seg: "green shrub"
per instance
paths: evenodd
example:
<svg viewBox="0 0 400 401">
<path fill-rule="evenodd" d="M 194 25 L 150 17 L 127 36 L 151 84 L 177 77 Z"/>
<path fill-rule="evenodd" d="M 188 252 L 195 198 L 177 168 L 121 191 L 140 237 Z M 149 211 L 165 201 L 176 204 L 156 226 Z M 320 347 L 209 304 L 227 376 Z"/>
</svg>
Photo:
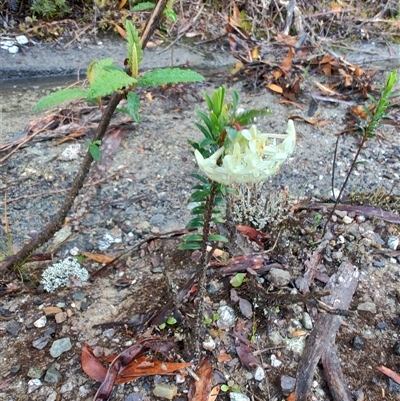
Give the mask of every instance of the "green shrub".
<svg viewBox="0 0 400 401">
<path fill-rule="evenodd" d="M 34 15 L 45 19 L 60 18 L 64 17 L 66 15 L 71 13 L 71 10 L 66 3 L 66 0 L 34 0 L 30 9 Z"/>
</svg>

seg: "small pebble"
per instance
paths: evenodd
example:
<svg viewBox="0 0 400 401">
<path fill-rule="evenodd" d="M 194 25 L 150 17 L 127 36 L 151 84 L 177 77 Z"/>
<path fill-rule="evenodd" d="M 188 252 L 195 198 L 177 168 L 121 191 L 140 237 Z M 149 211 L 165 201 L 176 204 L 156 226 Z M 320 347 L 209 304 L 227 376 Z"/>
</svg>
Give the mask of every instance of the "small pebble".
<svg viewBox="0 0 400 401">
<path fill-rule="evenodd" d="M 42 386 L 42 383 L 40 379 L 33 379 L 28 381 L 28 394 L 29 394 L 36 390 Z"/>
<path fill-rule="evenodd" d="M 218 327 L 224 328 L 228 328 L 233 326 L 235 322 L 236 317 L 234 311 L 230 306 L 224 305 L 219 308 L 217 312 L 219 317 L 217 321 L 217 322 Z"/>
<path fill-rule="evenodd" d="M 53 358 L 57 358 L 59 356 L 63 353 L 71 349 L 72 348 L 72 344 L 71 343 L 70 338 L 66 337 L 68 338 L 64 338 L 54 341 L 50 349 L 50 353 Z"/>
<path fill-rule="evenodd" d="M 261 366 L 257 366 L 254 372 L 254 379 L 257 381 L 262 381 L 265 377 L 265 373 L 264 369 Z"/>
<path fill-rule="evenodd" d="M 387 244 L 389 248 L 393 250 L 397 250 L 397 249 L 399 245 L 399 237 L 395 236 L 390 236 L 387 241 Z"/>
<path fill-rule="evenodd" d="M 274 367 L 278 367 L 282 365 L 282 362 L 279 360 L 277 358 L 273 353 L 271 356 L 271 366 Z"/>
<path fill-rule="evenodd" d="M 6 330 L 8 334 L 9 334 L 13 337 L 17 337 L 22 327 L 23 326 L 19 323 L 15 321 L 10 321 L 6 326 Z"/>
<path fill-rule="evenodd" d="M 310 313 L 304 312 L 302 317 L 302 321 L 301 322 L 303 326 L 306 330 L 311 330 L 313 327 L 311 318 L 309 314 Z"/>
<path fill-rule="evenodd" d="M 210 335 L 209 335 L 203 343 L 203 348 L 208 351 L 212 351 L 214 350 L 216 346 L 215 342 Z"/>
<path fill-rule="evenodd" d="M 378 322 L 376 325 L 376 329 L 381 330 L 386 330 L 388 328 L 388 324 L 385 322 Z"/>
<path fill-rule="evenodd" d="M 390 378 L 388 380 L 388 392 L 391 393 L 400 393 L 400 384 L 396 383 L 395 381 Z"/>
<path fill-rule="evenodd" d="M 369 312 L 373 314 L 376 314 L 376 305 L 372 302 L 363 302 L 365 303 L 361 303 L 357 306 L 357 310 L 360 311 L 365 312 Z"/>
<path fill-rule="evenodd" d="M 176 396 L 178 390 L 177 386 L 171 384 L 163 383 L 162 384 L 156 385 L 153 390 L 153 394 L 157 397 L 164 398 L 171 400 Z"/>
<path fill-rule="evenodd" d="M 43 370 L 35 365 L 30 367 L 28 372 L 27 375 L 30 378 L 35 379 L 39 379 L 43 374 Z"/>
<path fill-rule="evenodd" d="M 393 355 L 400 356 L 400 341 L 398 341 L 394 344 L 393 348 L 393 352 L 395 354 Z"/>
<path fill-rule="evenodd" d="M 248 397 L 244 394 L 236 392 L 231 392 L 229 393 L 230 401 L 250 401 L 250 398 Z"/>
<path fill-rule="evenodd" d="M 353 219 L 352 218 L 348 216 L 344 216 L 342 220 L 344 224 L 346 224 L 347 225 L 352 223 L 353 221 Z"/>
<path fill-rule="evenodd" d="M 46 324 L 47 323 L 47 319 L 46 316 L 43 316 L 37 320 L 33 323 L 35 327 L 39 328 L 43 328 Z"/>
<path fill-rule="evenodd" d="M 280 384 L 281 390 L 284 396 L 287 396 L 294 391 L 296 383 L 296 379 L 290 376 L 286 375 L 282 375 L 280 378 Z"/>
<path fill-rule="evenodd" d="M 357 336 L 354 336 L 352 343 L 353 348 L 357 350 L 361 350 L 364 349 L 365 345 L 365 343 L 363 339 L 359 336 L 355 335 Z"/>
</svg>

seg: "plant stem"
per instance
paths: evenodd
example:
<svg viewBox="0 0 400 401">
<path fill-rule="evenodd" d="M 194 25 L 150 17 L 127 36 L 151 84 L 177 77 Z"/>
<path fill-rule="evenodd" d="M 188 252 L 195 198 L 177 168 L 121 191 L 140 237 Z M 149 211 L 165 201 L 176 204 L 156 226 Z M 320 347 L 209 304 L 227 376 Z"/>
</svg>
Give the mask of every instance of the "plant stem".
<svg viewBox="0 0 400 401">
<path fill-rule="evenodd" d="M 207 243 L 210 232 L 210 228 L 213 208 L 217 187 L 217 182 L 211 181 L 210 193 L 206 201 L 206 206 L 204 214 L 203 236 L 201 254 L 201 261 L 203 264 L 206 262 L 207 250 Z"/>
<path fill-rule="evenodd" d="M 322 236 L 323 238 L 325 234 L 327 229 L 327 226 L 333 215 L 341 198 L 350 176 L 356 164 L 358 158 L 362 149 L 368 138 L 368 133 L 367 128 L 364 133 L 361 141 L 355 156 L 353 160 L 349 170 L 341 187 L 339 194 L 336 199 L 333 207 L 324 226 Z"/>
</svg>

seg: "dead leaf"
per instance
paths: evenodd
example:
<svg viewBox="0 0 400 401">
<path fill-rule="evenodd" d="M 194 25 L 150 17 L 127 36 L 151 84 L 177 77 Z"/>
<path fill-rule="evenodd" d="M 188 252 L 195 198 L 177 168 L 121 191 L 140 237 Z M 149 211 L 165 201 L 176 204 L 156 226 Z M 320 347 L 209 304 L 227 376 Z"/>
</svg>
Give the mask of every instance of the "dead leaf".
<svg viewBox="0 0 400 401">
<path fill-rule="evenodd" d="M 126 39 L 126 33 L 124 29 L 118 25 L 116 24 L 114 24 L 117 31 L 123 39 Z"/>
<path fill-rule="evenodd" d="M 271 83 L 269 84 L 267 84 L 266 87 L 271 90 L 277 93 L 283 94 L 281 93 L 283 93 L 283 89 L 279 86 L 275 84 Z"/>
<path fill-rule="evenodd" d="M 211 391 L 210 395 L 208 399 L 208 401 L 215 401 L 220 391 L 220 387 L 222 386 L 218 385 L 214 387 Z"/>
<path fill-rule="evenodd" d="M 121 0 L 118 6 L 119 9 L 122 9 L 126 3 L 128 1 L 126 0 Z"/>
<path fill-rule="evenodd" d="M 116 258 L 108 256 L 107 255 L 87 252 L 81 252 L 81 254 L 89 259 L 94 261 L 98 263 L 109 263 L 111 262 Z"/>
<path fill-rule="evenodd" d="M 217 360 L 219 363 L 223 362 L 227 362 L 233 359 L 232 358 L 229 354 L 228 354 L 224 353 L 218 356 Z"/>
<path fill-rule="evenodd" d="M 90 377 L 95 380 L 99 382 L 103 382 L 106 376 L 107 370 L 97 358 L 93 355 L 93 350 L 88 344 L 84 343 L 82 348 L 81 357 L 81 362 L 82 370 Z"/>
<path fill-rule="evenodd" d="M 213 368 L 210 359 L 205 355 L 200 362 L 198 369 L 197 368 L 196 373 L 200 380 L 192 382 L 189 390 L 189 394 L 188 398 L 192 401 L 208 401 L 211 393 Z"/>
<path fill-rule="evenodd" d="M 147 92 L 145 96 L 149 102 L 151 105 L 153 101 L 152 93 L 151 92 Z"/>
<path fill-rule="evenodd" d="M 257 230 L 252 227 L 243 225 L 237 225 L 236 227 L 237 231 L 244 235 L 246 235 L 250 239 L 255 242 L 263 249 L 264 245 L 262 241 L 263 240 L 271 238 L 269 234 Z"/>
<path fill-rule="evenodd" d="M 291 67 L 293 58 L 294 52 L 292 47 L 289 47 L 289 51 L 287 56 L 284 59 L 281 64 L 281 68 L 284 70 L 289 71 Z"/>
</svg>

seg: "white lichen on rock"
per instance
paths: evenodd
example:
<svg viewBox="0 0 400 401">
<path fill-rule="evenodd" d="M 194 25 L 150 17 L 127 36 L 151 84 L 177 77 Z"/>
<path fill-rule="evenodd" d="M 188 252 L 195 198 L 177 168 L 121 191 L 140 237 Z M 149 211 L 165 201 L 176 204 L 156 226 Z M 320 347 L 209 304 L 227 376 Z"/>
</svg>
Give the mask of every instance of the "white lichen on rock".
<svg viewBox="0 0 400 401">
<path fill-rule="evenodd" d="M 81 267 L 77 260 L 73 258 L 66 258 L 60 262 L 56 263 L 44 270 L 41 282 L 45 291 L 52 292 L 59 287 L 66 286 L 71 278 L 73 277 L 81 281 L 87 281 L 89 277 L 89 273 L 85 268 Z"/>
</svg>

